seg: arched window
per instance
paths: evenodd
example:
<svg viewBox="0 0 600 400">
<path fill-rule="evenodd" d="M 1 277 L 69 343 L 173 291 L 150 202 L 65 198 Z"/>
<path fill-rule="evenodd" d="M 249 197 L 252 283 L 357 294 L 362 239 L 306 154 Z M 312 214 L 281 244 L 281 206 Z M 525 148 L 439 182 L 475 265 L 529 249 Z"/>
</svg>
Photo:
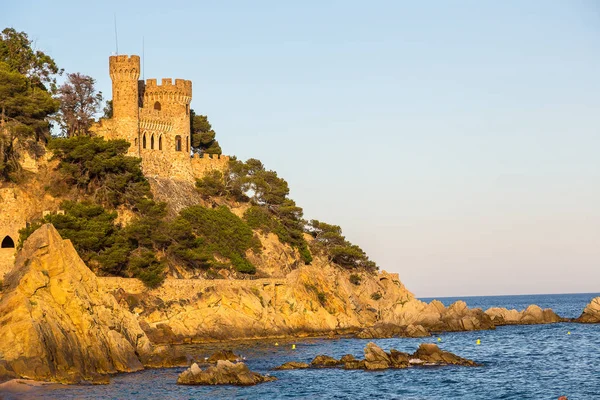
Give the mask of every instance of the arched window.
<svg viewBox="0 0 600 400">
<path fill-rule="evenodd" d="M 2 248 L 15 248 L 15 244 L 13 240 L 10 236 L 8 236 L 8 235 L 4 237 L 0 246 Z"/>
<path fill-rule="evenodd" d="M 190 137 L 186 136 L 186 152 L 190 153 L 188 152 L 190 151 L 189 148 L 189 138 Z"/>
<path fill-rule="evenodd" d="M 160 102 L 156 101 L 154 104 L 154 110 L 158 110 L 159 111 L 161 110 L 161 106 Z"/>
<path fill-rule="evenodd" d="M 150 144 L 150 148 L 153 149 L 154 149 L 154 134 L 152 134 Z"/>
<path fill-rule="evenodd" d="M 137 149 L 138 143 L 138 139 L 136 138 L 134 138 L 134 147 L 136 147 Z"/>
<path fill-rule="evenodd" d="M 147 142 L 146 137 L 146 133 L 144 133 L 142 141 L 142 145 L 143 149 L 146 149 Z"/>
<path fill-rule="evenodd" d="M 162 135 L 160 135 L 158 141 L 158 149 L 161 150 L 162 150 Z"/>
<path fill-rule="evenodd" d="M 175 151 L 182 151 L 182 141 L 181 136 L 177 135 L 175 138 Z"/>
</svg>

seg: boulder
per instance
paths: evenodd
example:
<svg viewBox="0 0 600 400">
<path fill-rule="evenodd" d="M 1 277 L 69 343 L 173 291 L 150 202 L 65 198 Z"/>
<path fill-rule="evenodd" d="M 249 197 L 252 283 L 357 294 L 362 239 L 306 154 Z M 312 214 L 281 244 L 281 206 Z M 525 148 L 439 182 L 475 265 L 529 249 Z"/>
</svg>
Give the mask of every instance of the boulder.
<svg viewBox="0 0 600 400">
<path fill-rule="evenodd" d="M 233 351 L 229 350 L 219 350 L 215 352 L 207 359 L 208 364 L 209 363 L 216 363 L 221 360 L 232 361 L 232 362 L 237 361 L 241 361 L 241 357 L 233 353 Z"/>
<path fill-rule="evenodd" d="M 389 355 L 373 342 L 369 342 L 366 346 L 364 350 L 365 358 L 365 365 L 366 369 L 373 370 L 385 369 L 390 368 L 392 363 Z"/>
<path fill-rule="evenodd" d="M 46 224 L 34 232 L 25 242 L 15 261 L 15 268 L 5 277 L 3 293 L 0 300 L 0 378 L 20 378 L 67 383 L 90 381 L 98 383 L 108 383 L 108 374 L 142 370 L 144 364 L 160 365 L 162 361 L 155 359 L 153 347 L 133 314 L 118 304 L 114 297 L 99 290 L 97 279 L 80 258 L 69 240 L 63 240 L 52 225 Z"/>
<path fill-rule="evenodd" d="M 407 353 L 401 352 L 394 349 L 391 349 L 389 354 L 391 363 L 393 368 L 403 368 L 408 367 L 409 363 L 410 355 Z"/>
<path fill-rule="evenodd" d="M 345 354 L 347 355 L 342 356 L 340 360 L 341 363 L 345 363 L 350 362 L 357 361 L 355 357 L 354 356 L 350 354 Z"/>
<path fill-rule="evenodd" d="M 405 332 L 405 336 L 407 337 L 411 337 L 415 338 L 420 337 L 427 337 L 432 335 L 421 325 L 416 324 L 418 325 L 409 324 L 406 328 Z"/>
<path fill-rule="evenodd" d="M 480 365 L 471 360 L 460 357 L 454 354 L 440 349 L 436 344 L 430 343 L 422 343 L 417 350 L 411 357 L 409 361 L 412 364 L 419 364 L 418 360 L 422 361 L 422 364 L 427 365 L 451 365 L 474 366 L 478 366 Z"/>
<path fill-rule="evenodd" d="M 219 360 L 215 366 L 211 366 L 203 370 L 195 363 L 179 375 L 177 383 L 183 385 L 234 385 L 247 386 L 270 381 L 276 380 L 276 378 L 271 376 L 264 376 L 255 372 L 250 371 L 248 367 L 242 362 L 235 363 L 225 360 Z"/>
<path fill-rule="evenodd" d="M 287 362 L 273 369 L 278 370 L 284 370 L 301 369 L 305 369 L 310 367 L 310 365 L 306 363 L 301 362 L 297 362 L 291 361 L 293 362 Z"/>
<path fill-rule="evenodd" d="M 596 297 L 590 301 L 590 302 L 585 308 L 580 316 L 576 320 L 576 322 L 585 323 L 600 323 L 600 297 Z"/>
<path fill-rule="evenodd" d="M 311 362 L 311 366 L 314 367 L 333 367 L 337 366 L 341 364 L 341 362 L 332 357 L 325 355 L 317 355 Z"/>
</svg>

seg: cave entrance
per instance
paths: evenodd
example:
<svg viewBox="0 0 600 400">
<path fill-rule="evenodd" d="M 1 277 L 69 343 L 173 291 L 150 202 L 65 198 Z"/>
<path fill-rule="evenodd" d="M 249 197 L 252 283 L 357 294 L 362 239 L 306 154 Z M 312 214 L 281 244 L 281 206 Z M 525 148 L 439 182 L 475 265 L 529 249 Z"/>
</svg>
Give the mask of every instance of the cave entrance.
<svg viewBox="0 0 600 400">
<path fill-rule="evenodd" d="M 13 240 L 9 235 L 5 236 L 1 243 L 0 248 L 15 248 L 15 244 Z"/>
</svg>

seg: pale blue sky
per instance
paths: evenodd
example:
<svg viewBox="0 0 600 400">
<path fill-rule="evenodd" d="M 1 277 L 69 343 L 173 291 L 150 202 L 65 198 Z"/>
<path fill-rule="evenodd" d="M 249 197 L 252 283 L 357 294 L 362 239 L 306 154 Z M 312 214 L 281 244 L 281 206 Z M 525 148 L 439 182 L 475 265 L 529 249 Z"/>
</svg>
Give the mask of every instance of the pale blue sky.
<svg viewBox="0 0 600 400">
<path fill-rule="evenodd" d="M 111 96 L 107 57 L 115 50 L 113 16 L 116 11 L 120 54 L 140 54 L 145 39 L 145 78 L 174 77 L 194 80 L 193 109 L 209 116 L 225 154 L 258 158 L 290 182 L 292 197 L 304 208 L 306 216 L 341 225 L 349 239 L 363 247 L 382 268 L 399 273 L 403 282 L 419 296 L 580 292 L 600 292 L 600 1 L 295 1 L 171 1 L 101 1 L 3 1 L 0 24 L 25 31 L 67 71 L 93 75 L 107 98 Z"/>
</svg>

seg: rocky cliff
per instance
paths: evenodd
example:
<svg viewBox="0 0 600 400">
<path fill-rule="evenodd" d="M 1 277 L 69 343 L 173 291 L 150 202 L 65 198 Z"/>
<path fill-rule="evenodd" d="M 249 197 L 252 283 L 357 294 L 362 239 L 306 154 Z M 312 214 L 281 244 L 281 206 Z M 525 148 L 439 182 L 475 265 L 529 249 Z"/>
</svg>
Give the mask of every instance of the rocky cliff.
<svg viewBox="0 0 600 400">
<path fill-rule="evenodd" d="M 144 362 L 152 363 L 153 347 L 135 317 L 128 311 L 119 306 L 114 297 L 99 291 L 95 275 L 84 264 L 69 241 L 63 240 L 52 225 L 44 225 L 30 236 L 17 256 L 14 270 L 6 276 L 0 302 L 0 377 L 7 378 L 14 377 L 70 383 L 84 381 L 103 381 L 105 374 L 142 370 Z"/>
</svg>

